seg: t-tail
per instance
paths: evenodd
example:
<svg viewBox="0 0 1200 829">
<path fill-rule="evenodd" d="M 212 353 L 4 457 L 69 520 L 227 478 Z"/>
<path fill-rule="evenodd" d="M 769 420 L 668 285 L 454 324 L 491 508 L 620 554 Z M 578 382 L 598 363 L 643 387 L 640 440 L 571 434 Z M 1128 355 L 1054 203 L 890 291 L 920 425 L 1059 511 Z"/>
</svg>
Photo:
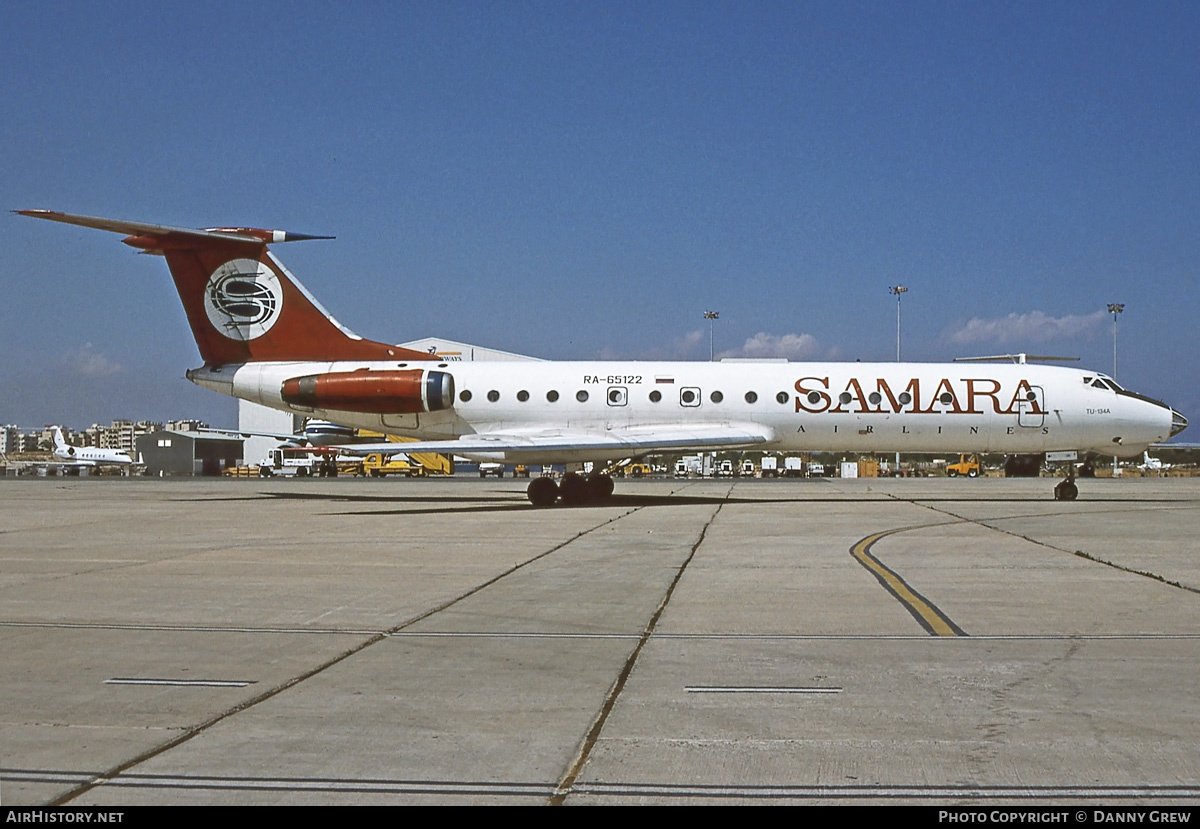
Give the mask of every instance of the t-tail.
<svg viewBox="0 0 1200 829">
<path fill-rule="evenodd" d="M 19 210 L 20 215 L 126 234 L 124 243 L 145 253 L 160 255 L 166 259 L 203 361 L 210 366 L 263 361 L 436 360 L 438 356 L 361 338 L 338 323 L 268 249 L 268 245 L 282 242 L 333 238 L 254 228 L 223 228 L 189 229 L 68 214 L 47 210 Z"/>
</svg>

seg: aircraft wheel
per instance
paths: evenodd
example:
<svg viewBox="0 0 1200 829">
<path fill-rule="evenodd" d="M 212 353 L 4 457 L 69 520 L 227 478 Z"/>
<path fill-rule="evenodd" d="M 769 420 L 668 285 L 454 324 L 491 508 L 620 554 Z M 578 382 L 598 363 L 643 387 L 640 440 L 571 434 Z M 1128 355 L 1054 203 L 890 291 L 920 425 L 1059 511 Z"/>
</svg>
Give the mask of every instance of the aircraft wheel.
<svg viewBox="0 0 1200 829">
<path fill-rule="evenodd" d="M 564 475 L 559 486 L 559 495 L 564 505 L 578 505 L 586 503 L 588 499 L 588 484 L 584 476 L 574 472 L 569 472 Z"/>
<path fill-rule="evenodd" d="M 559 487 L 551 478 L 540 477 L 531 481 L 527 489 L 527 497 L 534 506 L 541 507 L 552 506 L 559 497 Z"/>
<path fill-rule="evenodd" d="M 587 486 L 588 500 L 593 501 L 601 501 L 606 499 L 611 496 L 615 488 L 615 484 L 611 476 L 603 474 L 588 475 L 586 479 Z"/>
<path fill-rule="evenodd" d="M 1077 485 L 1070 481 L 1061 481 L 1055 488 L 1055 500 L 1060 500 L 1071 501 L 1076 500 L 1078 493 L 1078 489 Z"/>
</svg>

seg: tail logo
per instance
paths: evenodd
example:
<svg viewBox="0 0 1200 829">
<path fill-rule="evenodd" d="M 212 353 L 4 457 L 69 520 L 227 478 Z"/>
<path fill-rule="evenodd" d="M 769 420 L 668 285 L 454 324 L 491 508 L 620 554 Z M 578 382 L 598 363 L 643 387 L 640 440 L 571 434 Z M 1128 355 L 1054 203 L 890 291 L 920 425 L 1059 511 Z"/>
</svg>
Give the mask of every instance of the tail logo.
<svg viewBox="0 0 1200 829">
<path fill-rule="evenodd" d="M 283 291 L 278 277 L 264 262 L 248 259 L 235 259 L 222 264 L 211 276 L 205 290 L 204 305 L 209 320 L 217 331 L 231 340 L 244 341 L 252 340 L 265 334 L 278 319 L 283 303 Z"/>
</svg>

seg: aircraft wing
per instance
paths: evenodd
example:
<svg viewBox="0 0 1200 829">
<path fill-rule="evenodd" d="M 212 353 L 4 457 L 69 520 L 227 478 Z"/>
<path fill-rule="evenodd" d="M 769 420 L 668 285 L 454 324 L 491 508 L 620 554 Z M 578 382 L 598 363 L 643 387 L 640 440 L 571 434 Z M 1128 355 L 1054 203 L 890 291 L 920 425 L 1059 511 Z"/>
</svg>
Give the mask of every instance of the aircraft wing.
<svg viewBox="0 0 1200 829">
<path fill-rule="evenodd" d="M 338 449 L 348 454 L 393 453 L 402 452 L 406 454 L 427 452 L 456 455 L 476 459 L 545 462 L 566 462 L 586 460 L 603 460 L 642 456 L 650 453 L 683 450 L 713 450 L 751 447 L 775 441 L 775 432 L 762 424 L 737 424 L 680 425 L 600 431 L 557 429 L 482 433 L 451 440 L 339 445 Z"/>
<path fill-rule="evenodd" d="M 197 429 L 197 431 L 203 433 L 227 435 L 233 437 L 239 436 L 243 438 L 256 437 L 268 437 L 284 442 L 303 444 L 308 444 L 309 442 L 306 436 L 302 434 L 248 430 L 224 429 L 206 427 Z"/>
</svg>

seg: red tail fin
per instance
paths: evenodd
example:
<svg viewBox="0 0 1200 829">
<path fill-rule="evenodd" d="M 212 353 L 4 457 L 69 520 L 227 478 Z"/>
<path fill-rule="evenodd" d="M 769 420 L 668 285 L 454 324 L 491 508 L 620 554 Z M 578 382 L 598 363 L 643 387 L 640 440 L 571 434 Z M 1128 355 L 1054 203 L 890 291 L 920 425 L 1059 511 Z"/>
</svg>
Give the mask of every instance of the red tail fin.
<svg viewBox="0 0 1200 829">
<path fill-rule="evenodd" d="M 267 243 L 324 238 L 249 228 L 184 229 L 27 209 L 19 214 L 127 234 L 125 243 L 146 252 L 165 256 L 202 357 L 208 365 L 261 361 L 418 360 L 438 359 L 434 355 L 364 339 L 340 325 L 268 250 Z"/>
</svg>

